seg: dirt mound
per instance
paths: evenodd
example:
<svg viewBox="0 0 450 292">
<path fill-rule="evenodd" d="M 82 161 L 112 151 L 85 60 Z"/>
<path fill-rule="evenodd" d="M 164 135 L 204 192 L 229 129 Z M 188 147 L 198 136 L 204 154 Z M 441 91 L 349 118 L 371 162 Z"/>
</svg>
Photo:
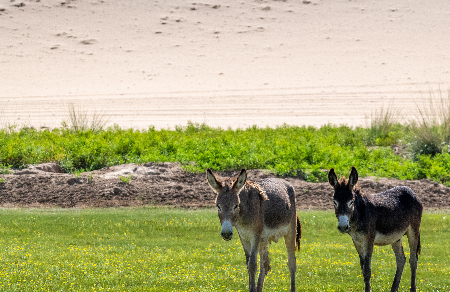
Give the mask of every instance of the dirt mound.
<svg viewBox="0 0 450 292">
<path fill-rule="evenodd" d="M 22 170 L 14 170 L 14 173 L 0 175 L 0 207 L 103 207 L 153 205 L 167 205 L 191 208 L 214 206 L 215 196 L 207 183 L 204 173 L 197 174 L 184 171 L 175 163 L 147 163 L 142 165 L 129 164 L 106 168 L 96 171 L 84 173 L 78 177 L 71 174 L 58 173 L 59 168 L 49 164 L 32 166 Z M 421 199 L 426 208 L 450 208 L 450 188 L 425 179 L 418 181 L 403 181 L 392 179 L 361 178 L 358 183 L 365 193 L 376 193 L 400 185 L 411 187 Z M 297 196 L 297 207 L 303 209 L 332 209 L 332 187 L 327 183 L 310 183 L 298 178 L 286 178 L 294 186 Z M 254 181 L 274 175 L 264 170 L 248 170 L 248 178 Z M 220 176 L 237 175 L 237 172 L 218 172 Z"/>
</svg>

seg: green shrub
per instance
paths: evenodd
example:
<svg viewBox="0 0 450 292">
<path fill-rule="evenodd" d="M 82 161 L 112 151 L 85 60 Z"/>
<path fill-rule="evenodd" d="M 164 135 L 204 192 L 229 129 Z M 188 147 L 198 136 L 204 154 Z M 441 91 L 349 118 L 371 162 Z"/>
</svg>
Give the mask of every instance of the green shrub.
<svg viewBox="0 0 450 292">
<path fill-rule="evenodd" d="M 122 176 L 119 176 L 119 179 L 124 183 L 129 183 L 131 181 L 132 177 L 132 175 L 130 175 L 126 177 Z"/>
<path fill-rule="evenodd" d="M 0 174 L 9 174 L 14 173 L 11 171 L 11 167 L 10 165 L 6 165 L 0 164 Z"/>
</svg>

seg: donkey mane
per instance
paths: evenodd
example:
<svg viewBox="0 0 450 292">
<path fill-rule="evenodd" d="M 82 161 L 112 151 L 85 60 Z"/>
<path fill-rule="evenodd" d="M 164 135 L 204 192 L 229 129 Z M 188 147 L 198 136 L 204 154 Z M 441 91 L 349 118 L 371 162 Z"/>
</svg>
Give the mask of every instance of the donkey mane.
<svg viewBox="0 0 450 292">
<path fill-rule="evenodd" d="M 340 178 L 337 184 L 336 188 L 344 188 L 348 187 L 348 179 L 344 177 Z M 357 183 L 353 188 L 352 190 L 358 195 L 360 196 L 364 196 L 364 194 L 359 185 Z"/>
<path fill-rule="evenodd" d="M 268 197 L 265 192 L 261 187 L 260 185 L 256 183 L 249 180 L 246 180 L 245 184 L 244 185 L 241 190 L 241 193 L 244 189 L 248 190 L 255 189 L 257 190 L 262 201 L 268 200 Z M 234 185 L 238 178 L 238 176 L 237 176 L 233 178 L 219 178 L 223 180 L 223 187 L 230 187 Z"/>
<path fill-rule="evenodd" d="M 262 201 L 269 200 L 267 195 L 266 194 L 264 190 L 263 191 L 259 184 L 247 180 L 245 184 L 244 188 L 247 186 L 251 188 L 256 188 L 259 193 L 259 195 L 262 200 Z"/>
</svg>

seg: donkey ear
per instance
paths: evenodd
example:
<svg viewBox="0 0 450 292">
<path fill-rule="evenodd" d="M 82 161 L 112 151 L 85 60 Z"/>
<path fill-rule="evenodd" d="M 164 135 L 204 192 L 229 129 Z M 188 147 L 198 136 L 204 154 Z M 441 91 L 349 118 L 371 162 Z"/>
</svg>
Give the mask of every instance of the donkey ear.
<svg viewBox="0 0 450 292">
<path fill-rule="evenodd" d="M 232 187 L 236 192 L 239 192 L 240 190 L 245 184 L 247 178 L 247 174 L 245 169 L 242 169 L 238 177 L 234 183 Z"/>
<path fill-rule="evenodd" d="M 334 168 L 331 168 L 328 174 L 328 180 L 331 186 L 336 187 L 338 183 L 338 180 L 334 170 Z"/>
<path fill-rule="evenodd" d="M 211 169 L 209 167 L 206 172 L 207 176 L 207 179 L 210 186 L 214 191 L 215 192 L 218 194 L 222 188 L 222 184 L 216 177 L 213 173 Z"/>
<path fill-rule="evenodd" d="M 351 172 L 349 176 L 348 184 L 350 188 L 353 188 L 356 184 L 358 180 L 358 174 L 356 168 L 352 166 Z"/>
</svg>

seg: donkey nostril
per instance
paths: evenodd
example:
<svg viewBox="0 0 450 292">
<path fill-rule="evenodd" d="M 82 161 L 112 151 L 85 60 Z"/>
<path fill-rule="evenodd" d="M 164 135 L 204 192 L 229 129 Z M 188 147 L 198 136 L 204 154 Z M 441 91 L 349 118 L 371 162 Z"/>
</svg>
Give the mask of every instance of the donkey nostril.
<svg viewBox="0 0 450 292">
<path fill-rule="evenodd" d="M 221 232 L 221 236 L 225 239 L 230 239 L 232 237 L 233 233 L 231 232 Z"/>
<path fill-rule="evenodd" d="M 341 232 L 347 232 L 349 230 L 349 226 L 338 226 L 338 230 Z"/>
</svg>

